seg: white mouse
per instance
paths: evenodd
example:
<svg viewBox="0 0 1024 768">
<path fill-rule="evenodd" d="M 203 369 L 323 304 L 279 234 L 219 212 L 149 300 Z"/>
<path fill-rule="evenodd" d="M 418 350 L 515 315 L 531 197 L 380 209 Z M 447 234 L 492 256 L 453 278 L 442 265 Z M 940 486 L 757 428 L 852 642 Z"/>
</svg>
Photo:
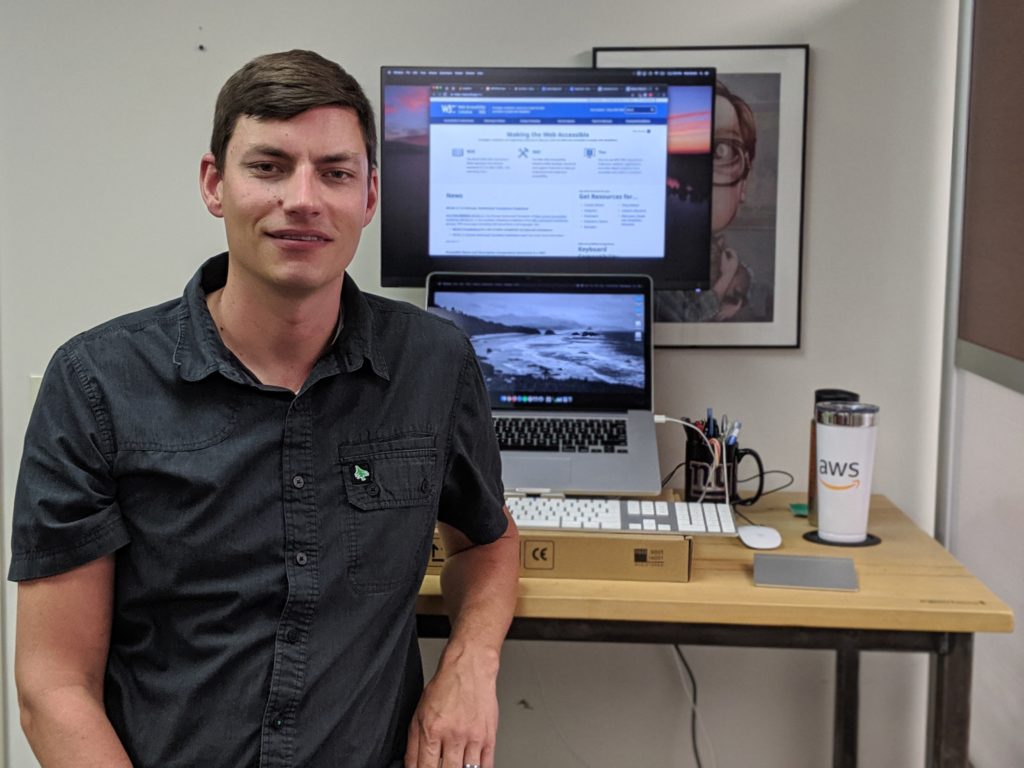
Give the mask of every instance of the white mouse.
<svg viewBox="0 0 1024 768">
<path fill-rule="evenodd" d="M 737 527 L 737 531 L 740 541 L 749 548 L 756 549 L 774 549 L 779 547 L 782 542 L 781 534 L 775 529 L 767 526 L 755 525 L 742 525 Z"/>
</svg>

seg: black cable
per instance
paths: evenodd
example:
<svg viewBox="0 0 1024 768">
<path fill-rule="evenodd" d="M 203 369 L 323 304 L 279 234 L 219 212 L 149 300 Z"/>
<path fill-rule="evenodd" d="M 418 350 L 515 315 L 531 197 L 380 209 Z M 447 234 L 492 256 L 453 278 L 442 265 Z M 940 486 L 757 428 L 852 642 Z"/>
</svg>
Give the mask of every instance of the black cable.
<svg viewBox="0 0 1024 768">
<path fill-rule="evenodd" d="M 675 643 L 673 646 L 682 664 L 691 683 L 692 697 L 691 720 L 691 735 L 692 747 L 697 767 L 702 768 L 697 735 L 697 684 L 692 671 L 679 645 Z"/>
<path fill-rule="evenodd" d="M 761 477 L 771 474 L 782 474 L 789 478 L 788 482 L 776 488 L 765 491 L 761 494 L 762 497 L 782 490 L 792 485 L 795 480 L 792 474 L 783 470 L 766 470 Z M 757 525 L 752 520 L 744 515 L 737 506 L 733 508 L 734 514 L 750 525 Z M 737 484 L 751 481 L 758 478 L 758 475 L 754 475 L 737 481 Z"/>
<path fill-rule="evenodd" d="M 740 511 L 738 507 L 733 507 L 733 511 L 734 515 L 740 518 L 745 522 L 750 525 L 757 525 L 751 519 L 747 517 Z"/>
<path fill-rule="evenodd" d="M 781 474 L 787 477 L 788 481 L 778 487 L 767 490 L 761 494 L 764 496 L 781 491 L 791 486 L 795 481 L 794 475 L 784 470 L 775 470 L 766 470 L 762 476 L 766 476 L 772 474 Z M 687 462 L 684 461 L 677 464 L 665 477 L 661 482 L 663 488 L 667 485 L 672 478 Z M 755 480 L 760 476 L 755 474 L 755 475 L 737 480 L 737 485 Z"/>
<path fill-rule="evenodd" d="M 776 470 L 767 470 L 760 475 L 762 477 L 772 474 L 781 474 L 787 477 L 788 481 L 778 487 L 767 490 L 762 493 L 763 496 L 778 492 L 793 485 L 795 479 L 793 475 L 787 471 L 775 469 Z M 737 480 L 737 484 L 749 482 L 759 478 L 758 473 L 749 477 Z"/>
<path fill-rule="evenodd" d="M 662 488 L 664 488 L 680 468 L 686 465 L 686 460 L 676 465 L 669 473 L 661 482 Z"/>
</svg>

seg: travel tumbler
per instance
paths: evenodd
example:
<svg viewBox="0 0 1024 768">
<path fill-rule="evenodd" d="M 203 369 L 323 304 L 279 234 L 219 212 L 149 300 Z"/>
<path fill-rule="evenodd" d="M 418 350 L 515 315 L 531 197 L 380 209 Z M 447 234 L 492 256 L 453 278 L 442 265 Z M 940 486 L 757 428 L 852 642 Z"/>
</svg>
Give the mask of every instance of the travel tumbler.
<svg viewBox="0 0 1024 768">
<path fill-rule="evenodd" d="M 818 535 L 824 541 L 843 544 L 862 543 L 867 537 L 867 530 L 879 406 L 855 402 L 826 401 L 816 404 L 816 431 Z"/>
<path fill-rule="evenodd" d="M 817 471 L 816 440 L 816 418 L 812 418 L 810 422 L 809 455 L 809 468 L 807 494 L 808 516 L 808 523 L 813 527 L 818 527 L 818 518 L 816 501 Z M 820 402 L 831 401 L 843 401 L 854 402 L 859 401 L 859 395 L 854 392 L 842 389 L 816 389 L 814 395 L 815 406 Z"/>
</svg>

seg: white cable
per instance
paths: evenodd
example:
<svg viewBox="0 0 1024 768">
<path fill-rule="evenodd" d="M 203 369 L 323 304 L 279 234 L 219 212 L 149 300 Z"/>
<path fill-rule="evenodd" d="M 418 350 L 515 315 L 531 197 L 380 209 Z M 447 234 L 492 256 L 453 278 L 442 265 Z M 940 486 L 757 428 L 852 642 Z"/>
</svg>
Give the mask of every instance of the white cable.
<svg viewBox="0 0 1024 768">
<path fill-rule="evenodd" d="M 712 463 L 710 471 L 710 480 L 713 481 L 719 461 L 718 457 L 707 435 L 693 424 L 686 421 L 661 414 L 654 414 L 654 420 L 655 424 L 667 423 L 673 423 L 681 425 L 697 433 L 704 442 L 712 459 Z M 723 468 L 725 484 L 725 503 L 729 504 L 728 476 L 725 470 L 727 459 L 723 464 Z M 700 497 L 695 501 L 702 502 L 708 489 L 708 482 L 705 482 Z M 719 442 L 722 447 L 722 452 L 725 453 L 725 445 Z"/>
<path fill-rule="evenodd" d="M 719 439 L 722 449 L 723 486 L 724 490 L 724 501 L 727 506 L 730 506 L 730 496 L 729 491 L 730 487 L 728 469 L 729 465 L 728 452 L 728 445 L 723 440 Z"/>
</svg>

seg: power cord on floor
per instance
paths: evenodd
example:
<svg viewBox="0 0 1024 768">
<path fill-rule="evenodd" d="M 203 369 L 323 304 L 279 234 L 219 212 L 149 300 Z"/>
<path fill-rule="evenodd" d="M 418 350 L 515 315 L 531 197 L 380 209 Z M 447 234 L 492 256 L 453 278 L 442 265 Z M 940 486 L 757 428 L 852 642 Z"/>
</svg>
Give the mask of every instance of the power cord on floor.
<svg viewBox="0 0 1024 768">
<path fill-rule="evenodd" d="M 710 751 L 711 764 L 713 768 L 717 768 L 717 762 L 712 741 L 704 726 L 697 707 L 697 683 L 689 664 L 681 648 L 677 643 L 673 647 L 685 671 L 685 676 L 682 680 L 691 704 L 691 713 L 690 724 L 692 748 L 697 768 L 703 768 L 699 747 L 698 731 L 703 735 Z"/>
<path fill-rule="evenodd" d="M 700 753 L 698 736 L 701 734 L 710 751 L 711 768 L 717 768 L 717 761 L 712 742 L 697 708 L 697 683 L 692 670 L 680 646 L 674 643 L 673 648 L 681 663 L 685 674 L 682 679 L 683 686 L 690 704 L 690 728 L 692 749 L 697 768 L 704 768 Z M 572 757 L 584 768 L 590 768 L 589 764 L 573 747 L 559 725 L 546 699 L 542 678 L 528 649 L 524 646 L 521 650 L 526 659 L 537 685 L 538 696 L 543 709 L 547 714 L 547 719 L 559 740 Z"/>
</svg>

